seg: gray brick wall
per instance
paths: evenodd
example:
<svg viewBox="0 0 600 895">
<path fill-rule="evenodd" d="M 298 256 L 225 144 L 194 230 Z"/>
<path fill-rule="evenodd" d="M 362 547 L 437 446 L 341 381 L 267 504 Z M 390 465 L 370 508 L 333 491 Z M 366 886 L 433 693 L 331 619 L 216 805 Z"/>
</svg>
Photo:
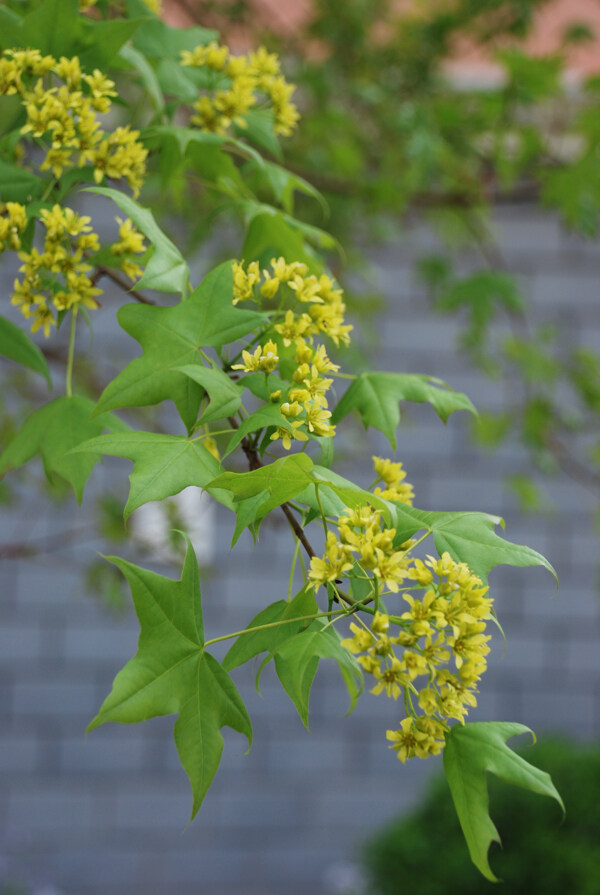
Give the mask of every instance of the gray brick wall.
<svg viewBox="0 0 600 895">
<path fill-rule="evenodd" d="M 195 822 L 187 826 L 191 797 L 172 742 L 172 717 L 136 726 L 106 726 L 85 737 L 84 729 L 110 687 L 114 674 L 135 651 L 138 629 L 131 610 L 120 620 L 84 593 L 80 571 L 103 545 L 93 540 L 32 560 L 6 561 L 0 571 L 0 883 L 19 880 L 38 890 L 47 885 L 63 895 L 214 895 L 307 895 L 336 895 L 336 868 L 355 861 L 360 840 L 374 826 L 414 803 L 439 762 L 414 762 L 402 767 L 386 746 L 384 731 L 395 718 L 389 701 L 365 694 L 352 717 L 343 718 L 348 696 L 334 670 L 322 663 L 313 692 L 310 735 L 303 727 L 269 667 L 262 676 L 262 699 L 254 690 L 253 669 L 239 669 L 234 676 L 254 722 L 255 744 L 247 756 L 243 739 L 229 730 L 220 772 Z M 406 409 L 397 450 L 416 489 L 417 505 L 439 509 L 481 509 L 505 516 L 507 538 L 541 549 L 555 565 L 562 583 L 556 595 L 551 577 L 539 569 L 496 570 L 490 578 L 508 640 L 505 655 L 498 635 L 475 717 L 521 721 L 539 731 L 561 730 L 579 737 L 594 738 L 600 730 L 599 600 L 597 586 L 597 541 L 593 532 L 594 496 L 566 479 L 551 484 L 557 512 L 547 517 L 522 516 L 502 479 L 524 466 L 521 448 L 510 444 L 494 455 L 477 452 L 467 441 L 467 417 L 456 414 L 444 428 L 428 407 Z M 456 348 L 457 325 L 449 319 L 431 317 L 423 291 L 412 275 L 415 258 L 435 247 L 435 237 L 424 225 L 414 223 L 399 244 L 373 250 L 372 258 L 390 305 L 377 362 L 382 369 L 434 373 L 470 395 L 477 405 L 502 408 L 509 398 L 507 385 L 482 379 Z M 568 327 L 570 338 L 600 348 L 599 248 L 564 232 L 554 218 L 523 207 L 497 212 L 493 225 L 508 263 L 517 271 L 538 318 Z M 265 525 L 256 551 L 244 535 L 231 559 L 227 551 L 233 522 L 219 509 L 214 530 L 221 570 L 212 572 L 203 583 L 207 629 L 217 635 L 236 626 L 287 590 L 287 533 L 284 525 Z M 86 502 L 80 512 L 72 500 L 63 508 L 37 497 L 26 514 L 4 513 L 0 518 L 0 539 L 12 540 L 27 531 L 36 537 L 89 522 Z M 130 340 L 114 334 L 112 298 L 108 295 L 98 318 L 95 352 L 105 357 L 107 371 Z M 368 438 L 357 425 L 348 437 L 367 459 L 357 474 L 367 478 L 370 454 L 390 450 L 377 433 Z M 109 460 L 97 473 L 95 490 L 117 480 L 125 488 L 128 465 Z"/>
</svg>

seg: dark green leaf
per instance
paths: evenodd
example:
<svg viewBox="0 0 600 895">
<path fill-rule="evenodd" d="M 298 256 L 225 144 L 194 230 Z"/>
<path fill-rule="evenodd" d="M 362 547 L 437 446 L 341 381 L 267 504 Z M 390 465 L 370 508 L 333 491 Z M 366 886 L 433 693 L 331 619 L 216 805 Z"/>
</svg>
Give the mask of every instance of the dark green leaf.
<svg viewBox="0 0 600 895">
<path fill-rule="evenodd" d="M 43 0 L 35 10 L 22 19 L 17 46 L 38 48 L 43 54 L 50 54 L 56 57 L 73 55 L 80 30 L 79 0 Z"/>
<path fill-rule="evenodd" d="M 282 415 L 279 405 L 273 404 L 267 404 L 252 413 L 242 422 L 229 442 L 225 453 L 224 458 L 231 454 L 247 435 L 251 433 L 267 427 L 281 426 L 290 429 L 289 420 Z"/>
<path fill-rule="evenodd" d="M 80 20 L 80 37 L 75 49 L 79 56 L 82 67 L 90 72 L 97 68 L 101 70 L 105 70 L 110 67 L 119 53 L 127 51 L 126 42 L 132 37 L 143 22 L 141 18 L 127 20 L 119 18 L 108 21 L 93 21 L 86 19 Z"/>
<path fill-rule="evenodd" d="M 0 159 L 0 199 L 5 202 L 12 201 L 27 205 L 34 199 L 39 197 L 44 181 L 23 168 Z"/>
<path fill-rule="evenodd" d="M 230 490 L 236 504 L 265 492 L 265 500 L 256 508 L 255 519 L 260 520 L 273 509 L 291 499 L 303 490 L 310 483 L 313 464 L 307 454 L 293 454 L 260 468 L 247 473 L 236 473 L 228 472 L 219 476 L 209 483 L 208 487 Z"/>
<path fill-rule="evenodd" d="M 252 166 L 252 173 L 259 183 L 264 180 L 268 185 L 273 194 L 274 199 L 281 204 L 287 214 L 294 214 L 294 192 L 300 192 L 315 199 L 320 205 L 325 215 L 328 210 L 327 204 L 321 193 L 307 181 L 277 164 L 261 159 L 260 163 Z"/>
<path fill-rule="evenodd" d="M 151 98 L 156 112 L 160 112 L 164 110 L 165 103 L 161 88 L 154 71 L 146 59 L 143 54 L 130 45 L 126 45 L 121 48 L 119 54 L 132 68 L 138 72 L 142 84 Z"/>
<path fill-rule="evenodd" d="M 355 658 L 348 650 L 341 646 L 341 640 L 335 628 L 325 619 L 315 619 L 307 629 L 285 640 L 275 651 L 275 661 L 277 673 L 284 688 L 296 706 L 303 723 L 308 727 L 308 704 L 311 685 L 316 670 L 315 659 L 324 658 L 332 658 L 337 661 L 350 694 L 351 700 L 350 711 L 352 711 L 362 690 L 362 674 Z"/>
<path fill-rule="evenodd" d="M 271 604 L 255 616 L 246 627 L 250 630 L 238 637 L 226 655 L 222 663 L 223 668 L 228 671 L 246 662 L 263 652 L 274 653 L 281 643 L 307 626 L 311 622 L 305 617 L 320 612 L 312 588 L 303 587 L 297 595 L 289 602 L 281 600 Z M 251 629 L 266 625 L 274 626 L 253 631 Z"/>
<path fill-rule="evenodd" d="M 274 157 L 278 159 L 282 159 L 282 153 L 279 141 L 274 131 L 274 119 L 273 112 L 268 109 L 251 109 L 244 117 L 246 126 L 236 128 L 238 136 L 248 140 L 268 152 Z"/>
<path fill-rule="evenodd" d="M 168 57 L 179 60 L 182 50 L 193 50 L 195 46 L 207 44 L 214 40 L 218 40 L 218 32 L 197 26 L 182 28 L 171 27 L 156 17 L 148 19 L 137 32 L 133 42 L 135 47 L 148 58 L 161 59 Z"/>
<path fill-rule="evenodd" d="M 262 267 L 267 267 L 273 257 L 283 256 L 288 262 L 301 261 L 309 265 L 311 269 L 315 268 L 314 260 L 308 255 L 303 237 L 286 223 L 283 215 L 275 213 L 262 213 L 252 216 L 248 228 L 242 252 L 242 256 L 247 260 L 258 260 Z"/>
</svg>

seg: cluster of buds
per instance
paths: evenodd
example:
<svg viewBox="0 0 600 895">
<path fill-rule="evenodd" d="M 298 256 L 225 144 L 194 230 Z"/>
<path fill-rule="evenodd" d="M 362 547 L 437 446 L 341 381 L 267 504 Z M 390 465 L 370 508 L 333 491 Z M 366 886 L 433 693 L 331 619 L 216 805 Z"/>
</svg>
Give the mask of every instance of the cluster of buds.
<svg viewBox="0 0 600 895">
<path fill-rule="evenodd" d="M 278 297 L 281 319 L 273 326 L 286 347 L 292 344 L 303 345 L 313 342 L 315 336 L 326 335 L 337 345 L 349 345 L 352 326 L 345 324 L 345 305 L 342 291 L 329 276 L 323 274 L 318 277 L 309 273 L 307 264 L 297 261 L 288 263 L 281 257 L 270 261 L 271 269 L 261 271 L 257 260 L 245 265 L 243 261 L 233 263 L 233 304 L 251 300 L 261 304 L 263 299 L 272 300 Z"/>
<path fill-rule="evenodd" d="M 114 83 L 98 70 L 89 75 L 82 71 L 78 57 L 56 59 L 49 55 L 44 56 L 36 49 L 7 49 L 0 55 L 0 95 L 20 95 L 27 118 L 20 132 L 46 144 L 45 155 L 40 165 L 42 171 L 50 170 L 56 178 L 60 178 L 65 169 L 75 166 L 92 165 L 94 179 L 98 184 L 106 177 L 126 180 L 134 192 L 138 193 L 144 181 L 147 151 L 138 140 L 139 132 L 126 126 L 117 128 L 111 133 L 104 132 L 97 115 L 109 112 L 116 93 Z"/>
<path fill-rule="evenodd" d="M 210 73 L 211 88 L 199 97 L 194 104 L 195 113 L 190 122 L 204 130 L 225 135 L 233 124 L 243 128 L 247 126 L 247 116 L 252 108 L 267 109 L 273 113 L 274 132 L 288 137 L 295 129 L 299 116 L 296 106 L 289 100 L 295 88 L 280 74 L 280 63 L 276 54 L 270 54 L 262 47 L 246 56 L 231 56 L 228 47 L 213 42 L 207 45 L 199 45 L 191 51 L 182 51 L 181 66 L 203 69 Z"/>
<path fill-rule="evenodd" d="M 97 297 L 102 292 L 95 284 L 90 257 L 100 249 L 98 237 L 91 227 L 89 217 L 80 215 L 71 209 L 55 204 L 52 209 L 42 209 L 37 216 L 45 231 L 41 252 L 34 246 L 28 251 L 19 251 L 19 258 L 23 262 L 19 270 L 20 276 L 15 280 L 12 304 L 18 307 L 26 318 L 32 318 L 32 331 L 42 330 L 49 337 L 51 327 L 57 323 L 57 313 L 75 310 L 81 306 L 91 309 L 98 308 Z M 111 248 L 125 273 L 134 278 L 141 274 L 141 268 L 131 260 L 131 256 L 144 251 L 143 237 L 128 218 L 119 222 L 119 239 Z M 24 229 L 27 221 L 24 207 L 14 203 L 6 203 L 7 216 L 0 215 L 0 246 L 18 250 L 21 246 L 19 235 Z M 2 240 L 5 220 L 8 236 Z"/>
<path fill-rule="evenodd" d="M 32 332 L 42 328 L 47 337 L 50 329 L 56 322 L 56 312 L 74 309 L 81 305 L 90 308 L 97 308 L 96 296 L 102 292 L 94 284 L 88 275 L 92 268 L 85 258 L 85 252 L 97 252 L 100 248 L 97 235 L 89 224 L 90 218 L 56 204 L 51 210 L 42 209 L 38 217 L 46 230 L 42 253 L 34 247 L 28 252 L 18 252 L 23 263 L 19 270 L 23 277 L 15 279 L 12 303 L 19 307 L 25 318 L 33 318 Z"/>
</svg>

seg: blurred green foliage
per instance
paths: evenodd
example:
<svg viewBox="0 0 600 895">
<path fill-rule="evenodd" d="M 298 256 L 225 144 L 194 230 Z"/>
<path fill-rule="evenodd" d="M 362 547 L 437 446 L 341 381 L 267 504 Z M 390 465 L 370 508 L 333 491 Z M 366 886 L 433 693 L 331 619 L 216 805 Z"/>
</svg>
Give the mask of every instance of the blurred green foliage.
<svg viewBox="0 0 600 895">
<path fill-rule="evenodd" d="M 536 744 L 534 762 L 551 775 L 563 797 L 566 807 L 566 819 L 562 824 L 559 806 L 548 807 L 547 800 L 502 784 L 489 777 L 491 816 L 501 836 L 503 849 L 492 845 L 491 865 L 502 881 L 498 890 L 505 895 L 562 895 L 567 892 L 583 895 L 596 895 L 600 890 L 600 862 L 598 858 L 598 831 L 600 827 L 600 806 L 597 796 L 600 785 L 600 752 L 597 747 L 583 747 L 557 740 L 549 740 Z M 409 892 L 413 895 L 442 895 L 459 892 L 463 895 L 484 895 L 492 890 L 492 885 L 477 873 L 466 850 L 446 782 L 439 778 L 432 787 L 424 803 L 413 812 L 387 825 L 363 847 L 362 857 L 369 881 L 369 895 L 396 895 L 400 892 Z M 528 756 L 527 747 L 521 754 Z"/>
</svg>

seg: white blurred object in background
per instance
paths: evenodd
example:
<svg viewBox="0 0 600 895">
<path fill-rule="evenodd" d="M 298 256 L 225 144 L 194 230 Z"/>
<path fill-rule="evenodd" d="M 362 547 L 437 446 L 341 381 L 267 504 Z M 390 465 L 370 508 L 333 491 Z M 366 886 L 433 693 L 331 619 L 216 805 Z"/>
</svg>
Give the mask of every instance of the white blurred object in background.
<svg viewBox="0 0 600 895">
<path fill-rule="evenodd" d="M 177 532 L 182 530 L 189 536 L 200 567 L 210 566 L 214 558 L 215 548 L 215 508 L 213 499 L 201 489 L 192 485 L 178 494 L 163 501 L 152 501 L 137 509 L 132 515 L 130 521 L 130 529 L 134 542 L 145 551 L 151 554 L 155 562 L 168 564 L 180 561 L 184 548 L 182 538 Z"/>
</svg>

